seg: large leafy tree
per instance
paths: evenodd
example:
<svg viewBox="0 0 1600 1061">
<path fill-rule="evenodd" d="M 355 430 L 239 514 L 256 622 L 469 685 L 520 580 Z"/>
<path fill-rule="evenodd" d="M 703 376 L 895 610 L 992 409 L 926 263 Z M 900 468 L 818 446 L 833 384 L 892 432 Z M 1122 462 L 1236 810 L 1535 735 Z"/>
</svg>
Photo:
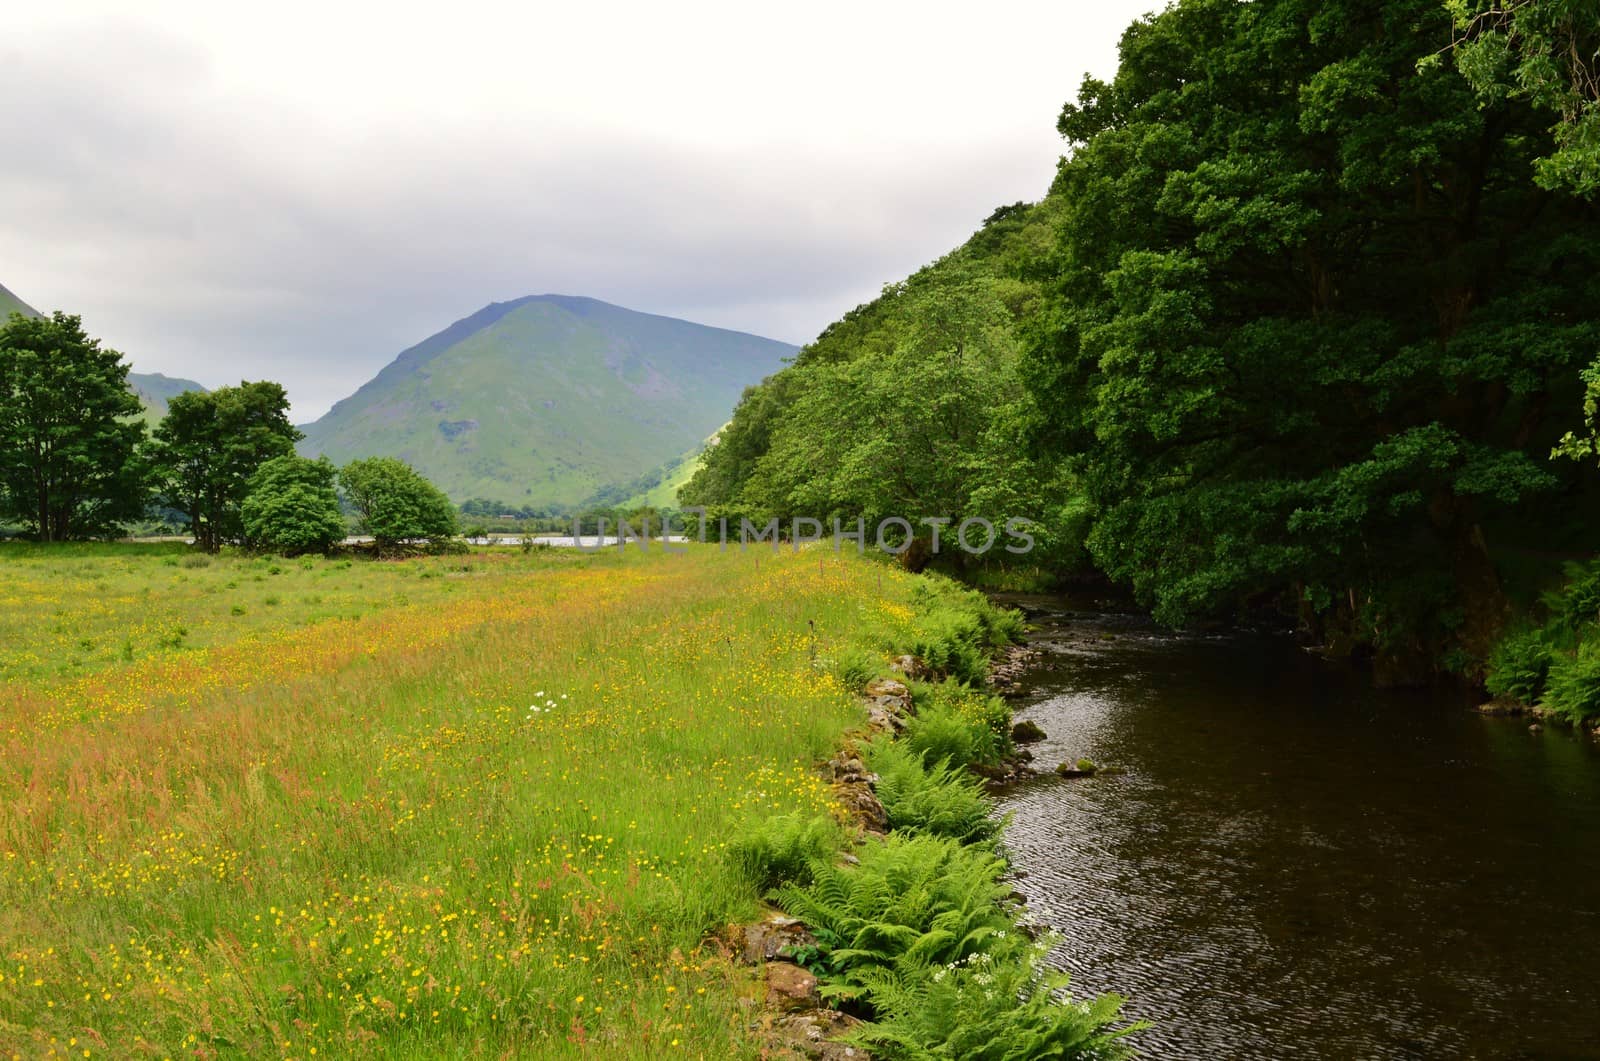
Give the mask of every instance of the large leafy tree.
<svg viewBox="0 0 1600 1061">
<path fill-rule="evenodd" d="M 58 312 L 48 317 L 33 318 L 13 313 L 0 329 L 0 513 L 21 522 L 46 542 L 102 535 L 143 514 L 149 496 L 138 451 L 145 429 L 137 419 L 141 405 L 127 387 L 128 366 L 117 351 L 103 348 L 83 331 L 79 317 Z"/>
<path fill-rule="evenodd" d="M 1553 484 L 1543 459 L 1555 437 L 1543 414 L 1553 394 L 1565 402 L 1598 337 L 1592 308 L 1600 296 L 1600 220 L 1583 201 L 1534 184 L 1534 161 L 1550 153 L 1549 122 L 1517 99 L 1484 99 L 1448 64 L 1417 65 L 1452 40 L 1453 22 L 1437 1 L 1183 0 L 1127 30 L 1113 81 L 1088 80 L 1059 123 L 1073 149 L 1055 188 L 1068 204 L 1057 250 L 1058 279 L 1034 325 L 1027 374 L 1047 416 L 1039 437 L 1079 467 L 1100 511 L 1091 546 L 1098 561 L 1174 623 L 1200 619 L 1264 597 L 1297 597 L 1305 621 L 1336 642 L 1375 645 L 1384 677 L 1414 680 L 1451 649 L 1482 655 L 1504 613 L 1483 530 L 1485 520 Z"/>
<path fill-rule="evenodd" d="M 1042 466 L 1028 455 L 1023 428 L 1036 414 L 1019 374 L 1016 322 L 1031 311 L 1038 287 L 1028 267 L 1035 243 L 1043 240 L 1059 202 L 1030 207 L 1020 204 L 998 210 L 966 245 L 845 316 L 800 353 L 794 364 L 748 392 L 681 498 L 719 512 L 787 517 L 840 518 L 845 524 L 894 516 L 910 519 L 926 547 L 934 536 L 923 518 L 950 520 L 941 534 L 941 550 L 959 556 L 951 540 L 962 519 L 976 516 L 1001 524 L 1013 516 L 1038 520 L 1044 546 L 1070 545 L 1069 536 L 1051 536 L 1073 521 L 1059 518 L 1073 496 L 1058 467 Z"/>
<path fill-rule="evenodd" d="M 281 384 L 258 380 L 207 392 L 187 392 L 171 399 L 167 415 L 157 428 L 151 451 L 164 502 L 184 513 L 199 548 L 215 553 L 223 543 L 244 538 L 240 507 L 248 493 L 252 475 L 268 461 L 291 453 L 301 434 L 288 419 L 288 399 Z"/>
<path fill-rule="evenodd" d="M 335 487 L 336 469 L 325 457 L 313 461 L 291 453 L 268 460 L 253 473 L 240 511 L 245 543 L 253 549 L 270 550 L 289 555 L 311 552 L 326 552 L 347 534 Z"/>
<path fill-rule="evenodd" d="M 339 472 L 339 481 L 358 517 L 360 530 L 373 537 L 380 554 L 391 552 L 404 544 L 437 542 L 455 535 L 458 530 L 456 509 L 445 494 L 404 461 L 394 458 L 369 458 L 350 462 Z"/>
</svg>

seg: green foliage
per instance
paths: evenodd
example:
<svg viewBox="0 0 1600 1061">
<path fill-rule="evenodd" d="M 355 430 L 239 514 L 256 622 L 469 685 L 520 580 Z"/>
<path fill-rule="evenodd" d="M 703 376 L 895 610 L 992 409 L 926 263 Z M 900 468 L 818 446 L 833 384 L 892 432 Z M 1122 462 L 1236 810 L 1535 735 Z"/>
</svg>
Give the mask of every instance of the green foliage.
<svg viewBox="0 0 1600 1061">
<path fill-rule="evenodd" d="M 1571 563 L 1564 565 L 1565 584 L 1559 592 L 1544 595 L 1542 602 L 1554 622 L 1564 631 L 1575 633 L 1592 624 L 1600 624 L 1600 559 L 1586 564 Z"/>
<path fill-rule="evenodd" d="M 269 460 L 292 453 L 300 434 L 288 418 L 288 399 L 282 386 L 272 381 L 245 382 L 211 392 L 195 391 L 180 393 L 169 399 L 167 415 L 156 430 L 151 454 L 164 502 L 184 513 L 198 547 L 215 554 L 223 543 L 244 538 L 241 507 L 250 489 L 251 477 Z"/>
<path fill-rule="evenodd" d="M 1058 123 L 1072 148 L 1052 191 L 1072 205 L 1062 212 L 1042 310 L 1030 325 L 1023 371 L 1045 416 L 1035 426 L 1038 441 L 1075 465 L 1096 517 L 1087 543 L 1097 563 L 1171 624 L 1223 618 L 1262 601 L 1304 602 L 1302 617 L 1315 631 L 1376 645 L 1381 655 L 1440 655 L 1457 645 L 1480 659 L 1504 614 L 1481 527 L 1559 484 L 1543 459 L 1558 432 L 1543 414 L 1567 401 L 1577 371 L 1600 347 L 1600 327 L 1590 309 L 1600 297 L 1600 220 L 1585 203 L 1534 186 L 1530 167 L 1552 148 L 1547 119 L 1518 99 L 1484 99 L 1450 66 L 1416 63 L 1450 37 L 1450 17 L 1436 0 L 1392 0 L 1382 5 L 1184 0 L 1137 23 L 1122 39 L 1120 69 L 1112 81 L 1087 80 Z"/>
<path fill-rule="evenodd" d="M 984 953 L 909 979 L 884 971 L 866 976 L 879 1018 L 852 1033 L 845 1041 L 869 1048 L 875 1056 L 891 1061 L 1011 1061 L 1040 1058 L 1118 1059 L 1133 1056 L 1133 1050 L 1120 1040 L 1145 1026 L 1140 1023 L 1116 1029 L 1123 1000 L 1110 994 L 1085 1003 L 1057 998 L 1069 983 L 1066 974 L 1045 972 L 1038 949 L 1028 959 L 997 963 Z"/>
<path fill-rule="evenodd" d="M 846 998 L 866 995 L 869 969 L 887 968 L 909 977 L 934 965 L 956 963 L 981 952 L 1009 958 L 1019 953 L 1027 941 L 1016 929 L 1009 887 L 998 880 L 1005 868 L 1000 858 L 984 848 L 937 837 L 891 834 L 886 840 L 861 848 L 858 865 L 841 867 L 820 861 L 812 865 L 813 882 L 806 886 L 790 884 L 778 891 L 785 910 L 807 923 L 837 971 L 837 979 L 824 987 L 827 994 Z"/>
<path fill-rule="evenodd" d="M 1026 425 L 1040 414 L 1019 376 L 1018 323 L 1030 310 L 1037 296 L 1036 278 L 1029 274 L 1034 248 L 1044 245 L 1059 202 L 1000 210 L 966 246 L 882 292 L 879 298 L 849 313 L 801 351 L 792 365 L 745 393 L 731 420 L 680 493 L 683 503 L 708 506 L 714 514 L 806 516 L 850 527 L 859 516 L 872 528 L 884 517 L 949 519 L 940 530 L 920 524 L 915 556 L 931 555 L 936 537 L 940 559 L 961 567 L 974 562 L 959 546 L 956 529 L 966 517 L 983 517 L 1001 527 L 1011 516 L 1030 521 L 1037 544 L 1025 562 L 1061 564 L 1081 559 L 1082 521 L 1061 518 L 1075 489 L 1068 466 L 1036 458 L 1026 443 Z M 1002 534 L 983 556 L 1000 564 L 1022 558 L 1004 551 L 1013 541 Z M 983 545 L 983 536 L 975 531 L 968 544 Z"/>
<path fill-rule="evenodd" d="M 1087 1005 L 1059 997 L 1067 977 L 1043 971 L 1043 948 L 1031 944 L 1019 925 L 1009 886 L 1000 880 L 1005 864 L 986 847 L 934 836 L 894 834 L 861 850 L 859 865 L 842 867 L 817 862 L 811 885 L 788 884 L 780 893 L 785 908 L 806 922 L 818 940 L 816 953 L 803 956 L 820 978 L 824 995 L 863 1004 L 876 1021 L 857 1030 L 849 1040 L 888 1058 L 1120 1058 L 1128 1053 L 1116 1040 L 1143 1025 L 1114 1030 L 1121 1001 L 1110 995 Z"/>
<path fill-rule="evenodd" d="M 951 839 L 966 844 L 985 842 L 996 838 L 1003 824 L 990 815 L 991 805 L 978 779 L 946 760 L 928 761 L 923 755 L 899 741 L 876 741 L 867 747 L 867 763 L 879 777 L 875 792 L 885 809 L 891 828 Z"/>
<path fill-rule="evenodd" d="M 380 553 L 393 551 L 403 543 L 430 544 L 455 536 L 457 529 L 456 510 L 447 497 L 406 463 L 394 458 L 371 458 L 351 462 L 339 472 L 339 481 L 358 517 L 360 530 L 374 538 Z"/>
<path fill-rule="evenodd" d="M 1524 704 L 1536 704 L 1542 695 L 1555 653 L 1544 632 L 1534 629 L 1519 632 L 1503 639 L 1492 651 L 1487 662 L 1486 687 L 1493 696 L 1509 698 Z"/>
<path fill-rule="evenodd" d="M 265 462 L 251 477 L 247 495 L 241 505 L 241 520 L 246 544 L 256 550 L 269 550 L 288 556 L 309 552 L 326 552 L 345 537 L 346 529 L 335 487 L 336 470 L 325 457 L 314 461 L 289 453 Z"/>
<path fill-rule="evenodd" d="M 1549 153 L 1535 160 L 1535 176 L 1542 186 L 1590 196 L 1600 190 L 1600 2 L 1585 0 L 1445 0 L 1459 33 L 1453 49 L 1456 66 L 1488 105 L 1509 98 L 1526 99 L 1554 119 Z"/>
<path fill-rule="evenodd" d="M 1551 664 L 1545 689 L 1539 704 L 1553 711 L 1567 720 L 1576 723 L 1600 718 L 1600 643 L 1590 642 L 1583 645 L 1573 654 L 1558 655 Z"/>
<path fill-rule="evenodd" d="M 14 519 L 44 542 L 109 535 L 119 524 L 141 518 L 148 498 L 147 475 L 138 451 L 145 434 L 143 424 L 130 419 L 139 415 L 140 403 L 127 389 L 128 368 L 117 351 L 104 349 L 84 332 L 79 317 L 57 312 L 46 318 L 13 313 L 0 326 L 0 520 Z"/>
<path fill-rule="evenodd" d="M 879 674 L 883 667 L 881 658 L 862 648 L 850 646 L 840 652 L 837 659 L 832 662 L 832 669 L 834 674 L 846 689 L 856 692 L 862 691 L 868 683 Z"/>
<path fill-rule="evenodd" d="M 914 590 L 915 626 L 909 651 L 934 669 L 965 682 L 977 682 L 985 674 L 989 657 L 992 651 L 1021 638 L 1023 624 L 1019 612 L 995 606 L 980 593 L 938 576 L 927 576 Z"/>
<path fill-rule="evenodd" d="M 903 740 L 908 747 L 926 762 L 944 762 L 963 768 L 972 765 L 993 765 L 1006 749 L 1006 743 L 984 717 L 978 717 L 966 707 L 973 700 L 988 700 L 984 697 L 946 697 L 919 706 L 917 714 L 908 720 Z"/>
<path fill-rule="evenodd" d="M 727 852 L 729 860 L 754 887 L 763 894 L 782 884 L 804 884 L 811 881 L 815 865 L 830 862 L 839 852 L 843 839 L 838 825 L 831 817 L 788 814 L 759 820 L 729 842 Z"/>
</svg>

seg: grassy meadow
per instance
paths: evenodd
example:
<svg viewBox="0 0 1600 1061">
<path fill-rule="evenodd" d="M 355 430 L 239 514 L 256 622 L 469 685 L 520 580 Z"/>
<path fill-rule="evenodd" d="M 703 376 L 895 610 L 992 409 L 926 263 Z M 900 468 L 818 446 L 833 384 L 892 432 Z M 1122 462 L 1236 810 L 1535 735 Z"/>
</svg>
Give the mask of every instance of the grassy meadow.
<svg viewBox="0 0 1600 1061">
<path fill-rule="evenodd" d="M 177 546 L 3 546 L 0 559 L 0 1056 L 45 1057 L 754 1055 L 751 977 L 706 940 L 757 909 L 755 889 L 723 856 L 729 839 L 765 817 L 833 809 L 813 766 L 862 715 L 828 661 L 909 642 L 917 628 L 912 576 L 824 548 L 781 554 L 693 549 L 686 555 L 505 549 L 398 562 L 198 556 Z"/>
</svg>

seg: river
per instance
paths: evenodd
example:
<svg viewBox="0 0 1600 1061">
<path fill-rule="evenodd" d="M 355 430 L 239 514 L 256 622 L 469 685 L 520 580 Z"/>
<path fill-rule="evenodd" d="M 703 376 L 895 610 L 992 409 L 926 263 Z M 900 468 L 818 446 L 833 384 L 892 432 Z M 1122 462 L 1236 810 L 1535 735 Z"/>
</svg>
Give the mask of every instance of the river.
<svg viewBox="0 0 1600 1061">
<path fill-rule="evenodd" d="M 1049 736 L 1031 747 L 1040 770 L 1082 756 L 1126 769 L 1123 775 L 1068 780 L 1046 774 L 1009 787 L 1000 802 L 1015 818 L 1006 839 L 1033 917 L 1061 935 L 1051 960 L 1071 973 L 1074 995 L 1121 992 L 1130 1015 L 1157 1022 L 1137 1040 L 1144 1056 L 1160 1058 L 1600 1058 L 1600 745 L 1557 724 L 1532 733 L 1526 720 L 1480 717 L 1458 693 L 1374 690 L 1364 675 L 1310 656 L 1285 637 L 1173 635 L 1136 616 L 1103 612 L 1060 598 L 1012 598 L 1029 612 L 1041 657 L 1025 677 L 1016 717 L 1036 721 Z"/>
</svg>

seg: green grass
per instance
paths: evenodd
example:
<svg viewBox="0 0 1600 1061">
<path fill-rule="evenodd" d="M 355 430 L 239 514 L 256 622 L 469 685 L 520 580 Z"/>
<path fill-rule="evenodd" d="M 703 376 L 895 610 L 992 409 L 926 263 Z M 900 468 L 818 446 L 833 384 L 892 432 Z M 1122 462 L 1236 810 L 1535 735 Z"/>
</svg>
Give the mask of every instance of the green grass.
<svg viewBox="0 0 1600 1061">
<path fill-rule="evenodd" d="M 0 547 L 4 723 L 0 727 L 0 1051 L 28 1056 L 324 1056 L 413 1057 L 757 1055 L 742 1002 L 754 985 L 712 942 L 725 925 L 755 916 L 760 888 L 727 847 L 774 817 L 832 815 L 836 804 L 813 768 L 861 718 L 861 707 L 821 660 L 910 642 L 923 614 L 914 577 L 848 557 L 692 550 L 688 556 L 505 550 L 391 563 L 199 557 L 171 546 Z"/>
</svg>

